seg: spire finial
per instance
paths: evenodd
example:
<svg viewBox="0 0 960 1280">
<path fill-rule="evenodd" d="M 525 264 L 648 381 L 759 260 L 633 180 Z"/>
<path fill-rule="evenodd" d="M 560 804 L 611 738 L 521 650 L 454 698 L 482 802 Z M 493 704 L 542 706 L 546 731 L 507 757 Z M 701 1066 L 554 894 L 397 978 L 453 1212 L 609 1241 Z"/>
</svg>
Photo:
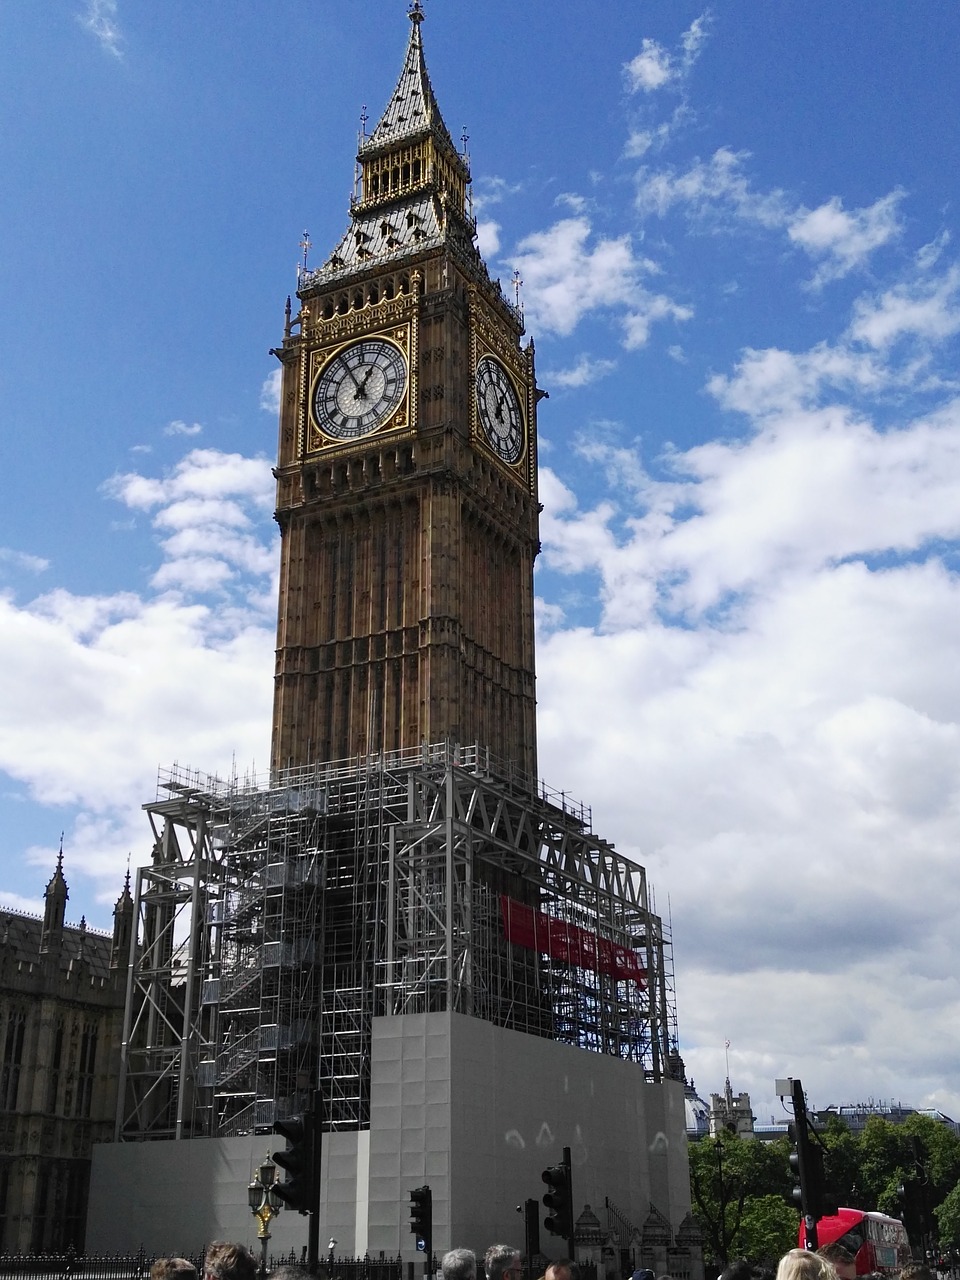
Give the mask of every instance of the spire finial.
<svg viewBox="0 0 960 1280">
<path fill-rule="evenodd" d="M 298 288 L 303 276 L 307 274 L 308 253 L 312 245 L 308 231 L 304 230 L 299 244 L 302 251 L 302 261 L 297 264 L 297 274 Z"/>
<path fill-rule="evenodd" d="M 60 840 L 57 866 L 57 870 L 62 876 L 63 866 L 63 847 L 64 833 L 62 830 Z"/>
<path fill-rule="evenodd" d="M 413 0 L 408 15 L 412 23 L 416 26 L 423 22 L 425 15 L 422 6 L 421 0 Z"/>
</svg>

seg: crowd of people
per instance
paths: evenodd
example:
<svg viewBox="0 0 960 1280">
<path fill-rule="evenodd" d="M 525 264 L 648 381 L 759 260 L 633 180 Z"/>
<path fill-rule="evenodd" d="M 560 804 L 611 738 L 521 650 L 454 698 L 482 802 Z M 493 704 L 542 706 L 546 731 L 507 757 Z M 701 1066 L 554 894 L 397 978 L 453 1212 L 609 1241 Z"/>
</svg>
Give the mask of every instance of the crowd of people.
<svg viewBox="0 0 960 1280">
<path fill-rule="evenodd" d="M 829 1244 L 816 1252 L 793 1248 L 781 1258 L 776 1270 L 760 1267 L 743 1258 L 730 1264 L 720 1273 L 719 1280 L 857 1280 L 855 1256 L 842 1244 Z M 258 1263 L 253 1253 L 243 1245 L 219 1242 L 209 1245 L 205 1255 L 202 1278 L 198 1277 L 196 1267 L 188 1259 L 173 1257 L 156 1259 L 151 1269 L 150 1280 L 258 1280 Z M 508 1244 L 493 1244 L 483 1256 L 483 1269 L 486 1280 L 522 1280 L 522 1265 L 520 1251 Z M 444 1254 L 441 1263 L 442 1280 L 478 1280 L 478 1259 L 473 1250 L 457 1247 Z M 549 1263 L 539 1280 L 578 1280 L 576 1264 L 567 1258 Z M 900 1270 L 899 1280 L 938 1280 L 937 1275 L 924 1263 L 910 1263 Z M 269 1280 L 302 1280 L 303 1268 L 282 1265 L 269 1273 Z M 631 1280 L 656 1280 L 653 1271 L 642 1269 L 633 1273 Z M 658 1280 L 671 1280 L 670 1276 L 661 1276 Z"/>
<path fill-rule="evenodd" d="M 781 1258 L 775 1270 L 762 1267 L 743 1259 L 731 1263 L 721 1272 L 719 1280 L 858 1280 L 855 1254 L 840 1243 L 831 1243 L 816 1251 L 792 1249 Z M 936 1273 L 924 1263 L 914 1262 L 906 1265 L 899 1271 L 899 1280 L 938 1280 Z M 889 1273 L 882 1277 L 861 1276 L 859 1280 L 898 1280 Z"/>
<path fill-rule="evenodd" d="M 255 1255 L 243 1245 L 217 1241 L 209 1246 L 204 1257 L 202 1278 L 198 1277 L 196 1266 L 187 1259 L 179 1257 L 159 1257 L 151 1267 L 150 1280 L 257 1280 L 259 1268 Z M 514 1246 L 494 1243 L 485 1253 L 483 1263 L 486 1280 L 521 1280 L 522 1270 L 520 1253 Z M 460 1248 L 447 1252 L 441 1260 L 442 1280 L 477 1280 L 477 1256 L 472 1250 Z M 550 1263 L 539 1280 L 577 1280 L 575 1263 L 565 1259 Z M 301 1267 L 283 1265 L 269 1272 L 268 1280 L 303 1280 L 304 1273 Z"/>
</svg>

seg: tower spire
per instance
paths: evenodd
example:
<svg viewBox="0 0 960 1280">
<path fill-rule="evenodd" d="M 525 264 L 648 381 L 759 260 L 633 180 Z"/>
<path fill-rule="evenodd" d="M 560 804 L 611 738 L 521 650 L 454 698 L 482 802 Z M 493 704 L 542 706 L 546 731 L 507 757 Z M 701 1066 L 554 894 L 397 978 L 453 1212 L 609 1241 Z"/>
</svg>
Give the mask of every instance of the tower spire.
<svg viewBox="0 0 960 1280">
<path fill-rule="evenodd" d="M 60 844 L 55 871 L 45 890 L 44 920 L 41 935 L 40 953 L 58 950 L 62 939 L 66 906 L 69 894 L 63 871 L 63 833 L 61 833 Z"/>
</svg>

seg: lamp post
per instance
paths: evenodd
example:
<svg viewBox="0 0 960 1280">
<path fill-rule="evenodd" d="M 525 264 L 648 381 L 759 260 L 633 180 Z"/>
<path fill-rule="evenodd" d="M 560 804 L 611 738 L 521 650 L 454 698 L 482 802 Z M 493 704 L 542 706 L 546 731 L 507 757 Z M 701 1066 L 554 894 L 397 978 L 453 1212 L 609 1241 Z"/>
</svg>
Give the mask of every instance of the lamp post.
<svg viewBox="0 0 960 1280">
<path fill-rule="evenodd" d="M 332 1280 L 334 1264 L 334 1251 L 337 1243 L 336 1239 L 331 1237 L 328 1246 L 328 1274 L 329 1280 Z"/>
<path fill-rule="evenodd" d="M 248 1203 L 258 1223 L 258 1237 L 261 1247 L 260 1280 L 265 1280 L 267 1265 L 267 1246 L 271 1237 L 269 1229 L 270 1222 L 281 1211 L 282 1203 L 275 1190 L 276 1166 L 268 1155 L 258 1168 L 254 1180 L 248 1184 Z"/>
</svg>

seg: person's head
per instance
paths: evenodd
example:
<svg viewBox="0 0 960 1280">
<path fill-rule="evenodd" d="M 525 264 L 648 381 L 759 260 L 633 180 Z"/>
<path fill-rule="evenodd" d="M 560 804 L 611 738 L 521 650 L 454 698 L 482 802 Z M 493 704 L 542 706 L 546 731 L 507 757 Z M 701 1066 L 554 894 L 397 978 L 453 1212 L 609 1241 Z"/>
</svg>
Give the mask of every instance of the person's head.
<svg viewBox="0 0 960 1280">
<path fill-rule="evenodd" d="M 195 1265 L 188 1260 L 180 1257 L 162 1257 L 155 1260 L 151 1266 L 150 1275 L 150 1280 L 197 1280 L 197 1271 Z"/>
<path fill-rule="evenodd" d="M 449 1251 L 441 1258 L 441 1267 L 443 1280 L 476 1280 L 476 1256 L 473 1251 L 463 1248 L 457 1248 Z"/>
<path fill-rule="evenodd" d="M 781 1258 L 777 1268 L 776 1280 L 838 1280 L 837 1273 L 832 1263 L 817 1253 L 802 1249 L 792 1249 Z"/>
<path fill-rule="evenodd" d="M 933 1272 L 925 1263 L 919 1262 L 912 1262 L 907 1264 L 901 1269 L 900 1276 L 900 1280 L 937 1280 Z"/>
<path fill-rule="evenodd" d="M 207 1248 L 204 1264 L 205 1280 L 257 1280 L 258 1264 L 253 1254 L 243 1245 L 226 1242 L 213 1242 Z"/>
<path fill-rule="evenodd" d="M 521 1273 L 520 1252 L 513 1246 L 502 1244 L 493 1244 L 487 1250 L 484 1256 L 484 1268 L 487 1280 L 520 1280 Z"/>
<path fill-rule="evenodd" d="M 547 1267 L 544 1274 L 546 1280 L 577 1280 L 578 1273 L 576 1265 L 573 1261 L 564 1258 L 551 1262 Z M 651 1272 L 648 1280 L 653 1280 L 653 1273 Z"/>
<path fill-rule="evenodd" d="M 740 1258 L 729 1262 L 720 1275 L 719 1280 L 757 1280 L 759 1272 L 757 1267 L 751 1262 L 745 1258 Z"/>
<path fill-rule="evenodd" d="M 856 1258 L 854 1252 L 839 1242 L 825 1245 L 817 1250 L 818 1254 L 832 1264 L 841 1280 L 856 1280 Z M 916 1280 L 925 1280 L 921 1276 Z"/>
</svg>

